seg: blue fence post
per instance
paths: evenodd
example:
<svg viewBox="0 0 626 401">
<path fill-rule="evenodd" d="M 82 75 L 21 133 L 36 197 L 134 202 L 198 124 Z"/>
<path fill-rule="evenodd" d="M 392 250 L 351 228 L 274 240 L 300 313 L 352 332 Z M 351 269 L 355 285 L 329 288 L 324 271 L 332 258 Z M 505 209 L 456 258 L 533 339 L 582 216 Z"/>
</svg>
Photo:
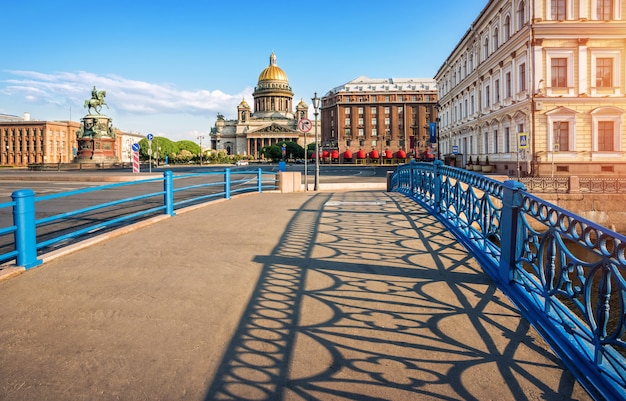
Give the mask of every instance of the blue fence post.
<svg viewBox="0 0 626 401">
<path fill-rule="evenodd" d="M 30 189 L 22 189 L 12 193 L 12 198 L 15 203 L 13 211 L 14 225 L 17 227 L 14 235 L 15 243 L 15 247 L 18 254 L 16 258 L 16 264 L 27 269 L 34 267 L 42 263 L 42 260 L 37 259 L 37 254 L 36 231 L 34 192 Z"/>
<path fill-rule="evenodd" d="M 175 216 L 174 207 L 173 174 L 171 170 L 166 170 L 164 173 L 164 196 L 165 214 L 172 216 Z"/>
<path fill-rule="evenodd" d="M 231 199 L 231 188 L 230 177 L 231 173 L 229 168 L 225 168 L 224 180 L 224 184 L 225 188 L 224 190 L 226 199 Z"/>
<path fill-rule="evenodd" d="M 522 231 L 523 227 L 519 224 L 520 214 L 520 209 L 522 202 L 522 198 L 519 191 L 527 188 L 521 183 L 514 180 L 507 180 L 503 182 L 502 211 L 500 224 L 501 246 L 501 256 L 499 270 L 500 276 L 504 284 L 508 284 L 515 278 L 514 274 L 516 267 L 516 262 L 522 251 L 522 247 L 523 243 L 522 238 Z"/>
<path fill-rule="evenodd" d="M 435 160 L 433 163 L 434 194 L 434 207 L 435 213 L 439 214 L 442 211 L 440 206 L 442 197 L 441 190 L 442 186 L 440 169 L 443 165 L 443 161 L 439 160 Z"/>
<path fill-rule="evenodd" d="M 262 169 L 260 168 L 258 168 L 257 178 L 258 182 L 258 192 L 261 193 L 262 191 Z"/>
</svg>

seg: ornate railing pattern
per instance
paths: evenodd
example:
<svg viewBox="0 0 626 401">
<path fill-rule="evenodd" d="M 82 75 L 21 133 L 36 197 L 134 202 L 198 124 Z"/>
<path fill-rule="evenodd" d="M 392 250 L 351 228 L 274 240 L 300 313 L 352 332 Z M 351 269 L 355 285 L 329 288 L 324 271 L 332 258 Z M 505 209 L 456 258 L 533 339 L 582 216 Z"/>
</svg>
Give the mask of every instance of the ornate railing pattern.
<svg viewBox="0 0 626 401">
<path fill-rule="evenodd" d="M 580 189 L 581 192 L 602 193 L 626 193 L 626 179 L 619 178 L 611 179 L 603 178 L 581 177 L 579 181 Z"/>
<path fill-rule="evenodd" d="M 626 193 L 626 179 L 620 178 L 592 177 L 570 177 L 523 177 L 518 180 L 526 186 L 526 191 L 533 193 Z"/>
<path fill-rule="evenodd" d="M 412 163 L 398 167 L 391 180 L 391 189 L 404 194 L 419 202 L 439 219 L 473 255 L 506 295 L 516 304 L 522 315 L 528 319 L 587 390 L 594 399 L 626 399 L 626 254 L 626 237 L 539 198 L 525 191 L 524 185 L 516 181 L 499 182 L 482 175 L 437 163 Z"/>
</svg>

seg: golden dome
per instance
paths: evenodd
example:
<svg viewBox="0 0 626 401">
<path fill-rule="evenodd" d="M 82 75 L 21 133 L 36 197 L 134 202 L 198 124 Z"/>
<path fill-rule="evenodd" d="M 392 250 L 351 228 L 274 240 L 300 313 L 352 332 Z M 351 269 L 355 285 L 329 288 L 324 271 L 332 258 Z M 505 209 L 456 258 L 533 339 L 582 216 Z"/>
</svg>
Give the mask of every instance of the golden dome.
<svg viewBox="0 0 626 401">
<path fill-rule="evenodd" d="M 263 81 L 283 81 L 287 83 L 288 79 L 286 74 L 281 68 L 276 65 L 276 57 L 273 51 L 270 57 L 270 65 L 263 70 L 260 74 L 258 80 L 259 83 Z"/>
</svg>

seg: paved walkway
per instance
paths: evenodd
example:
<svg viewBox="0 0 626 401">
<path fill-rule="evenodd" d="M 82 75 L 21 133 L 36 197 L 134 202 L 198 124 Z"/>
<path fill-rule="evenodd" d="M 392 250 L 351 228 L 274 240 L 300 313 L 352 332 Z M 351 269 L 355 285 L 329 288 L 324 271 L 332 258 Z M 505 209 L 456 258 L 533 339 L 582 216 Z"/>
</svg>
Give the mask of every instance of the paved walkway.
<svg viewBox="0 0 626 401">
<path fill-rule="evenodd" d="M 242 196 L 193 209 L 45 262 L 42 266 L 0 282 L 0 400 L 519 400 L 589 399 L 585 392 L 562 367 L 533 329 L 525 323 L 465 251 L 438 222 L 402 195 L 377 191 L 270 193 Z"/>
</svg>

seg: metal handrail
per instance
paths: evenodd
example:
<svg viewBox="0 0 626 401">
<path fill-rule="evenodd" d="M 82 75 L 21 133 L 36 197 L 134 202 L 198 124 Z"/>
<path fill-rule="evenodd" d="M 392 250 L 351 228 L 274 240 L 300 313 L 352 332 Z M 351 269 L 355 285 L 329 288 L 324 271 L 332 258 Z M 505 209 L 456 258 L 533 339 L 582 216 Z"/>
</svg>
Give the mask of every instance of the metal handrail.
<svg viewBox="0 0 626 401">
<path fill-rule="evenodd" d="M 51 249 L 84 239 L 106 230 L 128 224 L 160 214 L 175 216 L 175 210 L 191 205 L 199 204 L 222 198 L 230 199 L 233 194 L 237 194 L 277 189 L 277 174 L 273 172 L 265 172 L 261 169 L 253 170 L 237 170 L 233 172 L 228 168 L 223 171 L 175 175 L 169 170 L 165 171 L 162 177 L 110 184 L 39 196 L 29 189 L 22 189 L 12 193 L 13 201 L 0 204 L 0 212 L 13 213 L 13 224 L 0 228 L 0 238 L 4 243 L 3 248 L 7 250 L 0 254 L 0 263 L 12 263 L 28 269 L 41 264 L 40 255 Z M 153 184 L 159 185 L 163 189 L 147 191 L 133 196 L 125 196 L 103 202 L 97 202 L 78 208 L 41 217 L 37 217 L 52 200 L 66 199 L 68 204 L 81 195 L 102 193 L 116 190 L 123 187 L 135 187 Z M 188 184 L 191 178 L 201 183 Z M 105 212 L 113 215 L 103 218 Z"/>
<path fill-rule="evenodd" d="M 500 288 L 514 303 L 524 317 L 528 319 L 593 398 L 600 399 L 626 399 L 626 260 L 626 237 L 529 193 L 521 182 L 510 180 L 500 182 L 479 174 L 444 165 L 440 160 L 433 163 L 412 163 L 398 167 L 391 178 L 391 189 L 410 197 L 431 212 L 463 244 Z"/>
</svg>

